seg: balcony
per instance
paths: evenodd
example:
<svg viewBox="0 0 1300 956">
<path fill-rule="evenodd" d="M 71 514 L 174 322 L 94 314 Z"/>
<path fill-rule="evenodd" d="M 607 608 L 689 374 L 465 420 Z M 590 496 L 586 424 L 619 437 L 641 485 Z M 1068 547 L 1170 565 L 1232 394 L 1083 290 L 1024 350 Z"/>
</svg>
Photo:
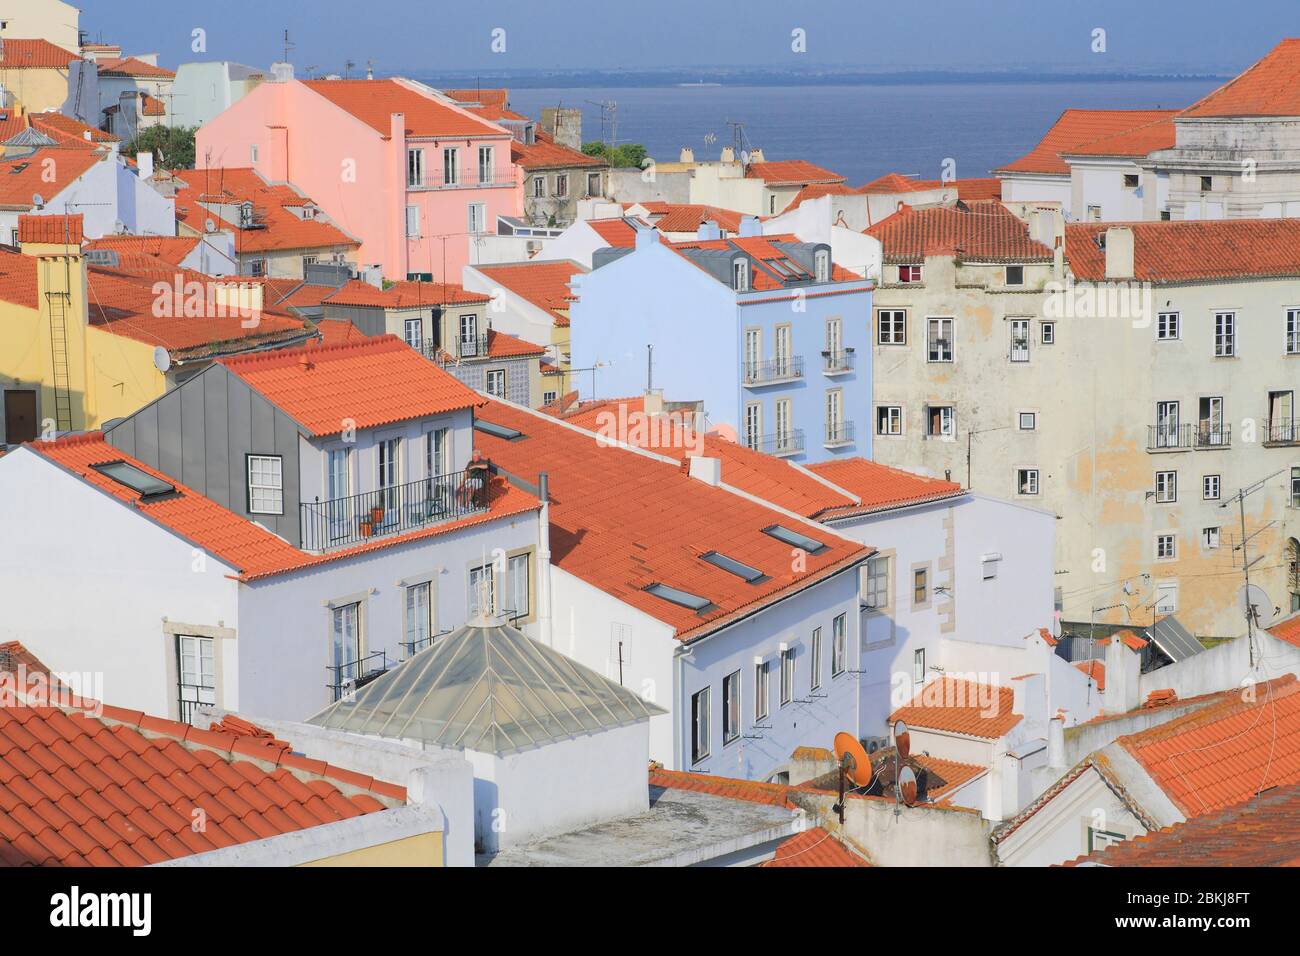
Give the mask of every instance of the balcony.
<svg viewBox="0 0 1300 956">
<path fill-rule="evenodd" d="M 1227 424 L 1219 424 L 1208 422 L 1200 422 L 1195 433 L 1195 447 L 1200 450 L 1229 448 L 1231 444 L 1231 426 Z"/>
<path fill-rule="evenodd" d="M 456 182 L 443 182 L 441 178 L 414 183 L 408 182 L 407 190 L 412 192 L 468 189 L 513 187 L 519 184 L 517 179 L 503 171 L 493 171 L 477 178 L 458 176 Z"/>
<path fill-rule="evenodd" d="M 1193 447 L 1193 425 L 1158 424 L 1148 427 L 1148 441 L 1147 448 L 1148 452 L 1164 452 L 1188 450 Z"/>
<path fill-rule="evenodd" d="M 802 380 L 804 373 L 803 356 L 791 356 L 763 362 L 746 362 L 743 367 L 744 385 L 756 387 Z"/>
<path fill-rule="evenodd" d="M 853 347 L 839 350 L 827 350 L 822 352 L 824 374 L 829 376 L 850 373 L 854 368 L 855 353 Z"/>
<path fill-rule="evenodd" d="M 792 429 L 785 432 L 762 436 L 751 440 L 747 439 L 746 444 L 751 449 L 779 457 L 784 457 L 801 453 L 804 449 L 804 434 L 802 429 Z"/>
<path fill-rule="evenodd" d="M 854 424 L 851 420 L 833 423 L 827 423 L 825 430 L 825 438 L 824 445 L 829 448 L 846 446 L 853 443 L 855 439 L 854 434 Z"/>
<path fill-rule="evenodd" d="M 1300 419 L 1294 418 L 1271 418 L 1265 420 L 1265 429 L 1264 444 L 1268 447 L 1276 447 L 1300 445 Z"/>
<path fill-rule="evenodd" d="M 374 652 L 354 661 L 336 665 L 326 665 L 331 681 L 327 686 L 332 695 L 332 700 L 337 701 L 359 689 L 383 674 L 390 668 L 386 653 L 382 650 Z"/>
<path fill-rule="evenodd" d="M 425 342 L 418 350 L 428 359 L 442 365 L 451 364 L 461 360 L 485 358 L 489 356 L 489 339 L 487 335 L 481 335 L 454 339 L 447 347 L 436 345 L 431 342 Z"/>
<path fill-rule="evenodd" d="M 409 532 L 458 519 L 487 510 L 487 479 L 485 474 L 457 472 L 341 498 L 302 504 L 300 508 L 302 546 L 304 550 L 319 552 L 367 542 L 377 537 Z"/>
</svg>

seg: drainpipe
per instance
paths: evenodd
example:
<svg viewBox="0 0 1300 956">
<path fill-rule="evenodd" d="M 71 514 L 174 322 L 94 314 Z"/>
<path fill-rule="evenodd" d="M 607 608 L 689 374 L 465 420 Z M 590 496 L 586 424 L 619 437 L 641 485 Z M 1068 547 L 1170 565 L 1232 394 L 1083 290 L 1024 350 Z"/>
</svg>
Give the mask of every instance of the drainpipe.
<svg viewBox="0 0 1300 956">
<path fill-rule="evenodd" d="M 551 554 L 549 544 L 549 520 L 548 475 L 543 471 L 538 477 L 538 496 L 541 502 L 539 518 L 538 567 L 538 616 L 540 627 L 540 639 L 549 647 L 553 647 L 552 588 Z"/>
</svg>

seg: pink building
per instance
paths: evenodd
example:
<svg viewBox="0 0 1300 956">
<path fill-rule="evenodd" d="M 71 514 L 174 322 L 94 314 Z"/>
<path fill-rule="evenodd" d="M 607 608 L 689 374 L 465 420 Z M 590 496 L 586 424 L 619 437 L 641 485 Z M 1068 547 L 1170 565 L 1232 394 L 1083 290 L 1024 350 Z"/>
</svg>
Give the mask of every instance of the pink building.
<svg viewBox="0 0 1300 956">
<path fill-rule="evenodd" d="M 495 231 L 497 215 L 521 215 L 523 200 L 522 178 L 511 160 L 510 132 L 457 106 L 427 87 L 405 79 L 292 81 L 263 83 L 200 129 L 197 135 L 196 165 L 202 168 L 253 166 L 270 182 L 289 182 L 314 199 L 343 230 L 362 241 L 355 258 L 359 266 L 379 265 L 385 278 L 458 282 L 475 235 Z"/>
</svg>

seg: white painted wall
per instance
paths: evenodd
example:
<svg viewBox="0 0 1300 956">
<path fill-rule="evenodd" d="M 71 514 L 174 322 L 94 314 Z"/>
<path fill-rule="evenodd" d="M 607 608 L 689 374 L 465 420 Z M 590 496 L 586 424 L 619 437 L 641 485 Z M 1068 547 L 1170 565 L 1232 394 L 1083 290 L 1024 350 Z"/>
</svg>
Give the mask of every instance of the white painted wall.
<svg viewBox="0 0 1300 956">
<path fill-rule="evenodd" d="M 557 237 L 547 240 L 543 250 L 536 255 L 535 259 L 548 261 L 569 260 L 581 263 L 587 270 L 592 268 L 592 255 L 596 250 L 607 247 L 608 243 L 585 221 L 579 220 L 571 224 Z"/>
<path fill-rule="evenodd" d="M 1088 828 L 1092 827 L 1122 834 L 1130 838 L 1145 834 L 1145 828 L 1119 800 L 1097 772 L 1090 767 L 1017 828 L 1013 833 L 997 846 L 998 863 L 1005 866 L 1049 866 L 1071 860 L 1088 852 Z"/>
<path fill-rule="evenodd" d="M 763 235 L 770 236 L 793 232 L 802 242 L 823 242 L 831 244 L 831 258 L 836 265 L 870 279 L 880 280 L 882 256 L 880 240 L 861 231 L 867 227 L 865 211 L 860 215 L 852 208 L 844 209 L 845 201 L 856 197 L 826 195 L 801 203 L 793 209 L 763 221 Z"/>
</svg>

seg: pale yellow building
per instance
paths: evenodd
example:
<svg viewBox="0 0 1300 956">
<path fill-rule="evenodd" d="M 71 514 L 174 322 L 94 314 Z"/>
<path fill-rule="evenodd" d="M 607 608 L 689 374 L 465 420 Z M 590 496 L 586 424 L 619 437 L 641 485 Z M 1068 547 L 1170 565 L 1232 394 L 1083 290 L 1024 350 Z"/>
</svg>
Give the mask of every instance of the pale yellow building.
<svg viewBox="0 0 1300 956">
<path fill-rule="evenodd" d="M 0 0 L 0 38 L 6 42 L 12 39 L 42 39 L 74 55 L 79 54 L 81 43 L 79 21 L 80 12 L 78 8 L 61 0 Z"/>
<path fill-rule="evenodd" d="M 73 83 L 81 79 L 80 72 L 86 63 L 77 54 L 43 39 L 6 39 L 0 57 L 0 86 L 3 90 L 1 107 L 8 108 L 19 106 L 31 113 L 62 109 L 72 105 L 76 90 Z"/>
</svg>

